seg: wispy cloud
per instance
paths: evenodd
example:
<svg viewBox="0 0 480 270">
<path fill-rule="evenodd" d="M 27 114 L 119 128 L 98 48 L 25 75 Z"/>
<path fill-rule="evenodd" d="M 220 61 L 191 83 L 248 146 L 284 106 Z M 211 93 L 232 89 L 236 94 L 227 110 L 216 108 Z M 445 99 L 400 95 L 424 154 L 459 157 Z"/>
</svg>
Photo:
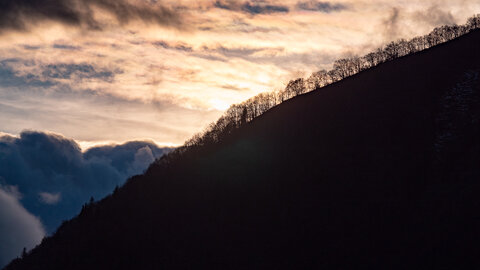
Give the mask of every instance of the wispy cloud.
<svg viewBox="0 0 480 270">
<path fill-rule="evenodd" d="M 107 70 L 97 70 L 93 65 L 87 64 L 73 64 L 60 63 L 56 64 L 49 64 L 42 67 L 42 76 L 46 78 L 59 79 L 73 79 L 74 77 L 77 79 L 89 79 L 93 78 L 103 80 L 110 81 L 114 78 L 115 72 Z M 117 73 L 121 73 L 121 71 L 116 71 Z"/>
<path fill-rule="evenodd" d="M 346 8 L 348 7 L 344 4 L 339 3 L 335 3 L 320 1 L 311 0 L 307 1 L 301 1 L 296 4 L 296 8 L 303 10 L 314 11 L 326 13 L 336 12 L 344 10 L 348 9 Z"/>
<path fill-rule="evenodd" d="M 441 9 L 439 5 L 434 4 L 427 9 L 423 11 L 418 11 L 414 13 L 414 18 L 419 21 L 421 22 L 425 22 L 432 26 L 445 25 L 451 25 L 456 23 L 456 21 L 451 11 Z"/>
<path fill-rule="evenodd" d="M 173 9 L 164 6 L 158 3 L 150 3 L 138 1 L 134 3 L 128 0 L 86 0 L 82 1 L 70 0 L 50 0 L 46 1 L 36 0 L 18 0 L 14 1 L 3 1 L 0 10 L 0 30 L 27 30 L 35 24 L 42 22 L 52 21 L 67 25 L 81 27 L 87 29 L 100 30 L 106 26 L 105 21 L 98 19 L 99 15 L 94 12 L 98 11 L 113 18 L 113 22 L 122 25 L 126 24 L 134 20 L 165 26 L 181 28 L 182 24 L 181 14 Z"/>
<path fill-rule="evenodd" d="M 54 45 L 53 43 L 53 48 L 57 49 L 70 50 L 79 50 L 80 48 L 81 47 L 65 44 L 55 43 Z"/>
<path fill-rule="evenodd" d="M 234 11 L 247 13 L 252 15 L 263 14 L 281 13 L 285 13 L 289 12 L 289 7 L 284 5 L 279 5 L 271 4 L 263 2 L 251 1 L 247 1 L 243 2 L 234 0 L 219 0 L 214 3 L 214 6 L 218 8 L 223 9 Z"/>
<path fill-rule="evenodd" d="M 25 74 L 20 74 L 12 67 L 20 64 L 21 60 L 19 59 L 7 59 L 0 61 L 0 86 L 7 87 L 50 87 L 56 84 L 54 81 L 43 80 L 36 74 L 29 73 Z"/>
<path fill-rule="evenodd" d="M 33 87 L 53 90 L 54 88 L 59 89 L 64 89 L 81 88 L 80 82 L 95 81 L 113 82 L 115 76 L 124 72 L 119 69 L 110 70 L 90 64 L 84 63 L 64 63 L 60 62 L 49 64 L 42 63 L 37 61 L 20 59 L 21 58 L 12 58 L 10 59 L 0 60 L 0 87 Z M 83 85 L 86 90 L 89 85 Z"/>
<path fill-rule="evenodd" d="M 41 202 L 45 203 L 46 204 L 52 205 L 56 204 L 60 201 L 61 197 L 61 193 L 60 192 L 56 193 L 43 192 L 39 192 L 38 194 Z"/>
<path fill-rule="evenodd" d="M 190 46 L 186 44 L 179 43 L 175 44 L 171 44 L 165 41 L 155 41 L 151 43 L 155 46 L 161 47 L 166 49 L 181 50 L 179 51 L 192 52 L 193 50 L 194 49 Z"/>
<path fill-rule="evenodd" d="M 400 9 L 397 7 L 393 7 L 390 12 L 390 15 L 384 21 L 384 31 L 385 37 L 386 35 L 388 39 L 393 39 L 397 37 L 398 36 L 399 28 L 398 24 L 400 19 Z"/>
</svg>

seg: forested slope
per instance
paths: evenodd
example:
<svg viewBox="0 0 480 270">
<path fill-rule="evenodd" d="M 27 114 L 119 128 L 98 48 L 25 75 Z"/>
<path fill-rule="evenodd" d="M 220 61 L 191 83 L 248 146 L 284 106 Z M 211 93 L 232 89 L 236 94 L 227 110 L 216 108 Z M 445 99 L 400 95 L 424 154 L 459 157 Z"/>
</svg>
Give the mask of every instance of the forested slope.
<svg viewBox="0 0 480 270">
<path fill-rule="evenodd" d="M 282 103 L 237 129 L 217 143 L 191 148 L 175 158 L 153 164 L 145 175 L 135 177 L 112 195 L 97 203 L 88 204 L 77 218 L 65 223 L 53 237 L 49 238 L 22 259 L 14 261 L 6 269 L 222 269 L 282 268 L 299 269 L 318 267 L 330 269 L 361 268 L 404 269 L 469 269 L 478 267 L 480 220 L 479 206 L 480 186 L 480 32 L 476 30 L 457 39 L 415 54 L 384 63 L 322 88 L 296 97 Z"/>
</svg>

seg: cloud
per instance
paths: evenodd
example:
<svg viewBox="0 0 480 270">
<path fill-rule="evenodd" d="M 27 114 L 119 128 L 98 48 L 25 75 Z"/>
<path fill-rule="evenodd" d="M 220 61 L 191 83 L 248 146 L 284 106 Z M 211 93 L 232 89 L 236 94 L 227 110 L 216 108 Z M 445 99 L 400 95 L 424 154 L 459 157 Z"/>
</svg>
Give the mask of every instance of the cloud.
<svg viewBox="0 0 480 270">
<path fill-rule="evenodd" d="M 452 25 L 458 22 L 457 21 L 450 11 L 446 11 L 438 5 L 434 4 L 432 5 L 426 5 L 424 9 L 411 12 L 399 7 L 392 7 L 388 15 L 383 21 L 383 34 L 386 40 L 389 41 L 402 37 L 411 36 L 410 32 L 412 24 L 419 28 L 425 27 L 426 30 L 430 31 L 433 27 L 437 27 L 443 25 Z"/>
<path fill-rule="evenodd" d="M 61 193 L 53 193 L 43 192 L 39 192 L 40 201 L 46 204 L 52 204 L 50 205 L 56 204 L 60 201 L 61 197 Z"/>
<path fill-rule="evenodd" d="M 450 11 L 446 11 L 442 10 L 439 6 L 435 5 L 433 5 L 424 11 L 419 11 L 415 13 L 414 14 L 414 19 L 415 19 L 420 22 L 425 22 L 432 26 L 448 25 L 452 25 L 456 23 L 456 21 L 454 17 Z"/>
<path fill-rule="evenodd" d="M 12 259 L 19 256 L 24 247 L 30 249 L 37 245 L 42 240 L 45 235 L 45 231 L 39 219 L 27 211 L 21 204 L 18 198 L 18 194 L 13 194 L 4 188 L 0 187 L 0 268 L 6 265 Z"/>
<path fill-rule="evenodd" d="M 247 91 L 250 89 L 242 87 L 241 87 L 231 84 L 222 84 L 224 85 L 220 85 L 220 87 L 226 89 L 234 91 Z"/>
<path fill-rule="evenodd" d="M 277 32 L 281 32 L 280 28 L 276 27 L 267 27 L 255 25 L 251 25 L 253 24 L 247 22 L 242 18 L 237 18 L 233 20 L 232 21 L 232 22 L 226 26 L 225 30 L 234 32 L 243 33 L 253 33 L 258 32 L 262 33 Z"/>
<path fill-rule="evenodd" d="M 384 34 L 388 39 L 392 39 L 397 37 L 399 30 L 398 31 L 398 26 L 400 15 L 400 9 L 396 7 L 395 7 L 391 9 L 390 14 L 387 19 L 384 20 Z"/>
<path fill-rule="evenodd" d="M 222 46 L 218 46 L 217 48 L 212 49 L 208 49 L 208 50 L 217 52 L 224 56 L 229 57 L 227 58 L 236 57 L 247 57 L 252 55 L 260 51 L 267 50 L 270 48 L 246 48 L 244 47 L 230 48 Z"/>
<path fill-rule="evenodd" d="M 154 2 L 148 3 L 138 1 L 134 2 L 127 0 L 84 0 L 80 1 L 76 0 L 17 0 L 13 1 L 2 1 L 0 12 L 0 30 L 27 30 L 32 26 L 40 22 L 48 21 L 52 21 L 67 25 L 81 27 L 87 29 L 101 30 L 105 26 L 105 22 L 98 19 L 98 14 L 94 11 L 98 10 L 103 14 L 113 17 L 113 21 L 119 25 L 123 25 L 135 20 L 165 26 L 179 28 L 183 27 L 181 16 L 175 10 Z"/>
<path fill-rule="evenodd" d="M 193 53 L 191 56 L 197 57 L 203 59 L 205 59 L 211 61 L 228 62 L 228 59 L 221 57 L 213 55 L 206 53 Z"/>
<path fill-rule="evenodd" d="M 190 46 L 186 44 L 179 43 L 177 44 L 171 44 L 165 41 L 156 41 L 151 44 L 157 47 L 161 47 L 167 49 L 172 49 L 187 52 L 192 52 L 193 50 L 194 49 Z"/>
<path fill-rule="evenodd" d="M 143 172 L 153 160 L 171 149 L 167 148 L 160 148 L 152 142 L 144 141 L 129 142 L 121 145 L 111 145 L 94 147 L 82 152 L 79 146 L 75 141 L 56 134 L 31 131 L 24 131 L 17 137 L 6 135 L 0 136 L 0 184 L 17 187 L 17 194 L 21 193 L 23 197 L 21 202 L 28 211 L 40 217 L 44 223 L 48 232 L 54 231 L 61 221 L 72 217 L 77 214 L 83 204 L 92 196 L 96 198 L 102 198 L 112 191 L 117 185 L 122 185 L 129 176 Z"/>
<path fill-rule="evenodd" d="M 253 15 L 261 14 L 282 13 L 288 13 L 290 9 L 286 6 L 280 5 L 275 5 L 253 2 L 254 1 L 241 2 L 233 0 L 219 0 L 214 3 L 215 7 L 222 9 L 234 11 L 247 13 Z"/>
<path fill-rule="evenodd" d="M 69 50 L 79 50 L 80 48 L 81 47 L 75 46 L 64 44 L 55 43 L 52 47 L 56 49 Z"/>
<path fill-rule="evenodd" d="M 135 174 L 135 173 L 140 171 L 149 166 L 155 159 L 155 158 L 151 149 L 149 146 L 145 146 L 137 150 L 134 156 L 134 161 L 133 161 L 129 170 L 131 174 Z"/>
<path fill-rule="evenodd" d="M 204 46 L 202 49 L 202 57 L 218 57 L 224 61 L 230 61 L 235 58 L 238 58 L 252 63 L 265 64 L 273 64 L 286 70 L 298 70 L 308 65 L 319 68 L 328 64 L 335 60 L 337 56 L 333 54 L 324 52 L 325 51 L 312 50 L 306 53 L 294 53 L 280 47 L 277 48 L 273 47 L 227 47 L 219 45 L 221 46 L 208 47 Z M 233 87 L 223 87 L 225 84 L 220 87 L 228 89 L 236 89 Z M 232 84 L 226 84 L 230 86 Z"/>
<path fill-rule="evenodd" d="M 310 0 L 308 1 L 302 1 L 297 3 L 296 6 L 298 9 L 303 10 L 314 11 L 326 13 L 336 12 L 344 10 L 348 9 L 347 8 L 347 6 L 343 4 L 339 3 L 333 3 L 320 1 Z"/>
<path fill-rule="evenodd" d="M 159 148 L 154 143 L 146 141 L 133 141 L 120 145 L 113 145 L 99 146 L 88 149 L 83 155 L 84 159 L 88 161 L 104 160 L 108 160 L 110 165 L 123 174 L 127 174 L 131 175 L 140 173 L 156 158 L 169 151 L 169 148 Z"/>
<path fill-rule="evenodd" d="M 52 81 L 45 81 L 41 79 L 38 75 L 30 73 L 24 74 L 20 74 L 13 68 L 11 64 L 13 63 L 17 64 L 17 63 L 21 62 L 20 59 L 6 59 L 0 61 L 0 86 L 7 87 L 25 87 L 29 86 L 34 87 L 50 87 L 56 84 Z"/>
<path fill-rule="evenodd" d="M 46 78 L 61 79 L 70 79 L 73 77 L 80 79 L 85 79 L 94 78 L 103 80 L 107 81 L 111 81 L 114 76 L 114 72 L 109 70 L 97 70 L 93 65 L 89 64 L 70 64 L 60 63 L 58 64 L 49 64 L 43 67 L 42 75 Z"/>
<path fill-rule="evenodd" d="M 73 83 L 78 87 L 78 82 L 84 80 L 91 80 L 100 81 L 112 83 L 116 75 L 124 73 L 119 69 L 109 69 L 100 67 L 85 63 L 62 63 L 62 62 L 47 64 L 40 63 L 32 60 L 29 61 L 21 59 L 6 59 L 0 61 L 0 87 L 19 87 L 50 88 L 57 85 L 57 88 L 70 89 Z"/>
<path fill-rule="evenodd" d="M 41 46 L 25 45 L 23 45 L 23 48 L 26 50 L 30 50 L 34 51 L 40 49 L 41 47 Z"/>
<path fill-rule="evenodd" d="M 252 4 L 248 2 L 242 6 L 242 10 L 247 12 L 251 14 L 259 14 L 280 13 L 287 13 L 289 10 L 289 8 L 285 6 L 275 5 L 264 5 Z"/>
<path fill-rule="evenodd" d="M 269 49 L 267 48 L 252 48 L 242 47 L 230 48 L 219 45 L 211 47 L 203 46 L 201 50 L 191 55 L 197 57 L 206 59 L 214 61 L 222 61 L 224 62 L 230 60 L 228 59 L 237 58 L 247 59 L 254 54 Z"/>
</svg>

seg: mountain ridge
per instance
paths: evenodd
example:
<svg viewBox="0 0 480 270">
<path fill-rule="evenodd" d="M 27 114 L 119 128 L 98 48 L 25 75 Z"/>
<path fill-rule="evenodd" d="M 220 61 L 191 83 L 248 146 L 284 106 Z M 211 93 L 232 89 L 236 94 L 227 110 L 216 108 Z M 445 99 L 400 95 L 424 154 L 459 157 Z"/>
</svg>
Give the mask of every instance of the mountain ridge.
<svg viewBox="0 0 480 270">
<path fill-rule="evenodd" d="M 369 267 L 398 269 L 411 268 L 469 268 L 476 265 L 478 220 L 476 196 L 480 194 L 479 176 L 480 147 L 478 123 L 480 83 L 468 75 L 480 73 L 480 31 L 476 30 L 465 36 L 418 53 L 387 62 L 325 87 L 296 97 L 280 104 L 238 129 L 217 145 L 192 150 L 168 165 L 160 163 L 153 164 L 144 175 L 134 177 L 112 195 L 100 202 L 87 205 L 78 218 L 68 222 L 23 259 L 12 262 L 6 269 L 113 269 L 195 268 L 299 268 L 324 267 L 332 269 Z M 446 143 L 439 154 L 435 144 L 445 128 L 442 117 L 446 117 L 448 123 L 457 123 L 452 132 L 458 136 Z M 450 100 L 465 91 L 453 91 L 460 86 L 471 89 L 464 114 L 455 107 L 464 103 Z"/>
</svg>

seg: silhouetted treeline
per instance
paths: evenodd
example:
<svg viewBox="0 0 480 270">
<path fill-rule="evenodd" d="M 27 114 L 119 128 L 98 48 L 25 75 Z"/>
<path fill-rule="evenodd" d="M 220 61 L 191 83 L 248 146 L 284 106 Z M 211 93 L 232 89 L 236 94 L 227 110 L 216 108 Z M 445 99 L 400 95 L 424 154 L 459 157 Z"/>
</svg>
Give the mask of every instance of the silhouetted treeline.
<svg viewBox="0 0 480 270">
<path fill-rule="evenodd" d="M 466 34 L 475 29 L 480 29 L 480 13 L 469 18 L 466 24 L 462 25 L 447 25 L 435 28 L 427 35 L 415 37 L 408 41 L 404 39 L 393 41 L 361 57 L 356 56 L 340 59 L 335 61 L 331 70 L 321 70 L 313 73 L 307 78 L 298 78 L 290 81 L 283 90 L 261 93 L 239 104 L 232 105 L 217 121 L 210 124 L 203 132 L 196 134 L 191 138 L 185 142 L 184 146 L 178 148 L 169 154 L 163 156 L 158 163 L 167 163 L 179 156 L 187 150 L 199 146 L 203 146 L 220 141 L 223 137 L 242 125 L 251 121 L 273 107 L 285 101 L 294 97 L 326 86 L 354 75 L 362 71 L 392 60 L 424 50 L 459 37 Z"/>
</svg>

